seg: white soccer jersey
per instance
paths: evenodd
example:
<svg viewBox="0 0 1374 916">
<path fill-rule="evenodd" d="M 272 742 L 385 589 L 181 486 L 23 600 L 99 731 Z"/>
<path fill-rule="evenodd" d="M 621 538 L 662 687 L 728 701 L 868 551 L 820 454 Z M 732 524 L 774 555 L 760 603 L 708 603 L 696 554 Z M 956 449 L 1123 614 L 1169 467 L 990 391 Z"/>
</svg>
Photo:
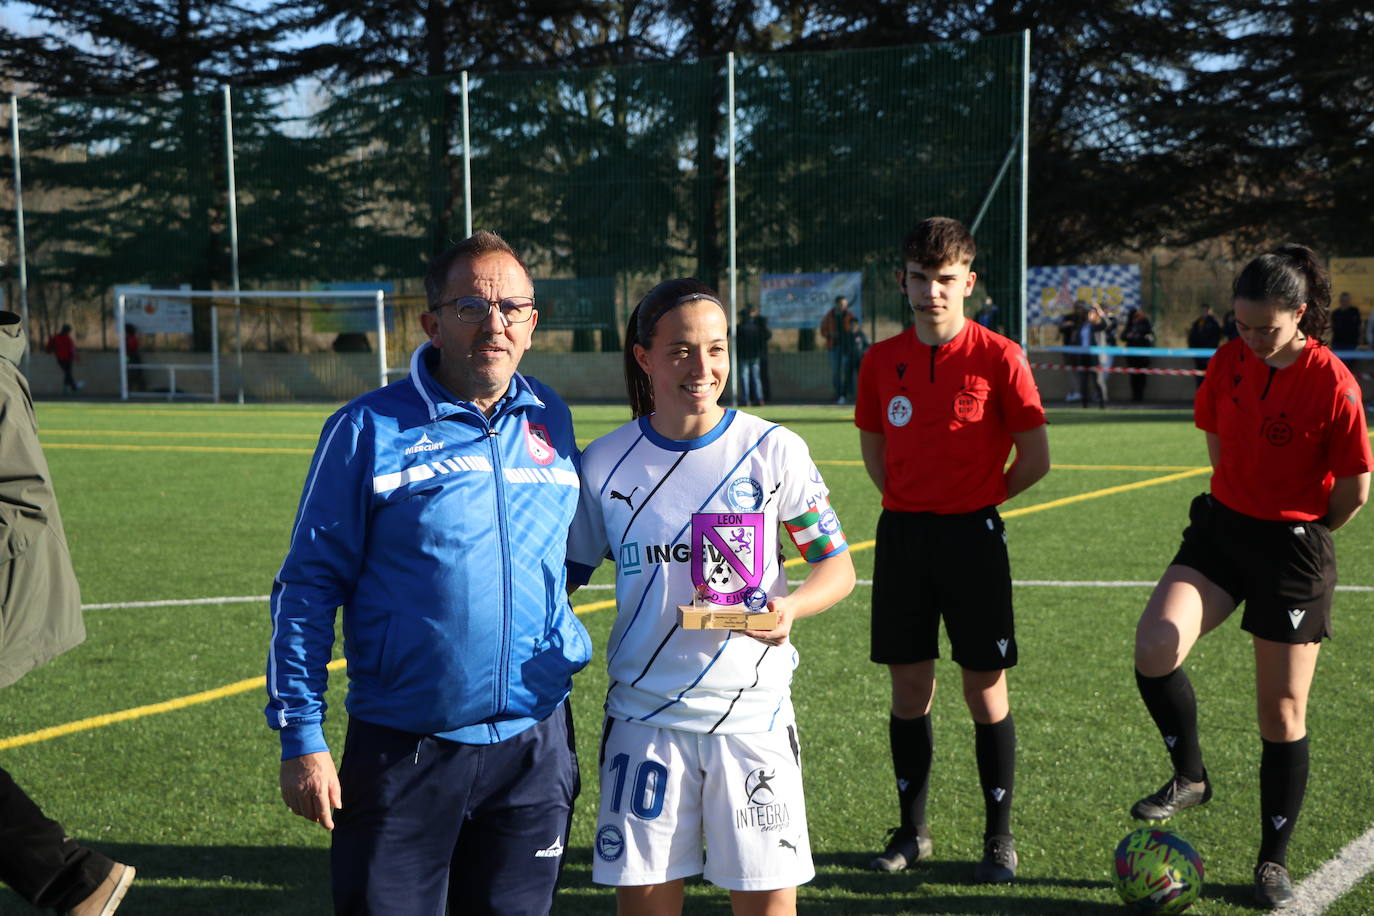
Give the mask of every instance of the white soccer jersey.
<svg viewBox="0 0 1374 916">
<path fill-rule="evenodd" d="M 706 585 L 714 604 L 735 607 L 788 593 L 779 547 L 779 525 L 783 522 L 808 560 L 815 562 L 848 549 L 823 482 L 803 440 L 792 431 L 749 414 L 728 409 L 717 427 L 698 439 L 675 442 L 656 433 L 644 417 L 595 440 L 583 453 L 581 500 L 569 537 L 568 559 L 591 568 L 607 556 L 616 560 L 617 617 L 606 651 L 610 682 L 606 706 L 608 716 L 702 733 L 755 733 L 786 726 L 793 721 L 789 686 L 799 656 L 790 642 L 773 648 L 736 631 L 684 630 L 677 625 L 678 606 L 691 604 L 698 583 Z"/>
</svg>

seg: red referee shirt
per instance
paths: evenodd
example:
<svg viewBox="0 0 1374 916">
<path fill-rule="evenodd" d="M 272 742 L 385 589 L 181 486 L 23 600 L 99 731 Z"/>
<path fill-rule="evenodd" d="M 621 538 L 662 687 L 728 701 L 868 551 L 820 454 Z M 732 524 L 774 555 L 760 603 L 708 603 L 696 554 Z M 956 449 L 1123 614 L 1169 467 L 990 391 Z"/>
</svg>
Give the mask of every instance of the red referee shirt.
<svg viewBox="0 0 1374 916">
<path fill-rule="evenodd" d="M 1274 369 L 1260 359 L 1238 338 L 1222 346 L 1210 360 L 1204 380 L 1195 397 L 1195 425 L 1221 437 L 1220 460 L 1211 478 L 1211 493 L 1228 508 L 1259 519 L 1303 521 L 1324 517 L 1334 478 L 1354 476 L 1374 468 L 1359 386 L 1345 365 L 1312 337 L 1296 361 L 1284 369 Z"/>
<path fill-rule="evenodd" d="M 969 320 L 950 342 L 933 347 L 923 344 L 912 329 L 872 345 L 861 363 L 854 421 L 861 430 L 885 435 L 885 485 L 882 504 L 885 509 L 908 512 L 963 513 L 1002 503 L 1006 498 L 1004 468 L 1013 444 L 1011 435 L 1044 425 L 1045 416 L 1030 369 L 1018 344 Z"/>
</svg>

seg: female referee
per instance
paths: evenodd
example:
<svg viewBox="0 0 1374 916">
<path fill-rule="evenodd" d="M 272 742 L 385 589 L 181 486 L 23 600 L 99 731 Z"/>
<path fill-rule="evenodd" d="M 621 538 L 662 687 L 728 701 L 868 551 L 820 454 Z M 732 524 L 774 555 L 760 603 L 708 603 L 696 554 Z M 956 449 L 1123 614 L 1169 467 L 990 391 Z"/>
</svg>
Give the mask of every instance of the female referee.
<svg viewBox="0 0 1374 916">
<path fill-rule="evenodd" d="M 1213 792 L 1199 746 L 1195 696 L 1182 664 L 1198 638 L 1221 624 L 1244 601 L 1242 628 L 1253 636 L 1260 737 L 1261 838 L 1253 887 L 1259 905 L 1282 908 L 1295 897 L 1286 867 L 1286 849 L 1305 794 L 1309 756 L 1304 714 L 1321 641 L 1331 635 L 1331 604 L 1337 576 L 1331 532 L 1348 522 L 1367 500 L 1372 461 L 1357 381 L 1318 339 L 1327 327 L 1331 280 L 1311 249 L 1291 244 L 1252 260 L 1233 283 L 1233 300 L 1240 337 L 1222 346 L 1210 362 L 1195 401 L 1195 424 L 1205 432 L 1212 466 L 1211 491 L 1193 500 L 1181 547 L 1155 589 L 1138 624 L 1135 647 L 1136 678 L 1143 701 L 1164 738 L 1175 774 L 1159 791 L 1137 802 L 1131 813 L 1139 819 L 1160 820 L 1207 801 Z"/>
<path fill-rule="evenodd" d="M 849 594 L 855 582 L 852 562 L 826 487 L 801 437 L 777 425 L 718 405 L 729 373 L 727 317 L 717 295 L 695 279 L 662 282 L 645 296 L 630 319 L 624 356 L 633 421 L 591 443 L 581 457 L 582 499 L 568 539 L 569 581 L 583 583 L 603 557 L 615 558 L 617 615 L 607 647 L 609 682 L 600 764 L 601 800 L 594 846 L 593 880 L 617 887 L 618 913 L 660 916 L 682 912 L 684 878 L 698 873 L 729 892 L 736 916 L 789 916 L 796 912 L 796 886 L 813 878 L 790 684 L 799 656 L 787 637 L 796 620 L 819 613 Z M 777 626 L 764 632 L 681 628 L 677 608 L 691 605 L 700 588 L 715 605 L 777 612 Z M 789 594 L 779 548 L 780 521 L 810 566 L 804 582 Z"/>
</svg>

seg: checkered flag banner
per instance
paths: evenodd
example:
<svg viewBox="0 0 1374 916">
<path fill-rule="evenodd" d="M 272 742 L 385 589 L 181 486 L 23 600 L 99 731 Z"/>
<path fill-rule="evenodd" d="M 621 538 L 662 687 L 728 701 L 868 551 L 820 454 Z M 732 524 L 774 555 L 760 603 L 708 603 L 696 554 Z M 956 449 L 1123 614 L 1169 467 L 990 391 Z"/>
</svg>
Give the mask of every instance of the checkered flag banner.
<svg viewBox="0 0 1374 916">
<path fill-rule="evenodd" d="M 1116 315 L 1128 309 L 1141 307 L 1140 265 L 1074 265 L 1066 266 L 1032 267 L 1028 270 L 1027 311 L 1027 325 L 1054 326 L 1075 303 L 1095 300 L 1109 314 Z"/>
</svg>

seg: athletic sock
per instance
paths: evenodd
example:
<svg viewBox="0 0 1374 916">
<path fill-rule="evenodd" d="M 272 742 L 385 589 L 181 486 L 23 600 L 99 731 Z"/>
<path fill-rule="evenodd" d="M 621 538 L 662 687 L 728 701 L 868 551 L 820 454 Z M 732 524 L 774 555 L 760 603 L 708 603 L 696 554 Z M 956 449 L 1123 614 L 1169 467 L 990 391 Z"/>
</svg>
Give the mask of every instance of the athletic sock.
<svg viewBox="0 0 1374 916">
<path fill-rule="evenodd" d="M 1016 733 L 1012 716 L 1009 712 L 1001 721 L 993 724 L 975 723 L 975 747 L 980 783 L 983 791 L 986 815 L 985 836 L 1011 834 L 1010 825 L 1016 754 Z"/>
<path fill-rule="evenodd" d="M 1307 736 L 1292 742 L 1272 742 L 1262 739 L 1262 752 L 1260 770 L 1261 816 L 1261 842 L 1258 860 L 1286 865 L 1287 846 L 1304 799 L 1309 769 L 1309 751 Z"/>
<path fill-rule="evenodd" d="M 926 807 L 929 785 L 929 778 L 933 756 L 933 730 L 930 716 L 926 715 L 913 719 L 903 719 L 892 715 L 889 724 L 890 745 L 898 791 L 901 817 L 899 831 L 905 835 L 913 834 L 917 827 L 926 823 Z"/>
<path fill-rule="evenodd" d="M 1164 740 L 1176 774 L 1194 783 L 1206 779 L 1198 735 L 1196 698 L 1190 680 L 1181 667 L 1162 677 L 1147 677 L 1136 670 L 1136 680 L 1141 697 Z"/>
</svg>

